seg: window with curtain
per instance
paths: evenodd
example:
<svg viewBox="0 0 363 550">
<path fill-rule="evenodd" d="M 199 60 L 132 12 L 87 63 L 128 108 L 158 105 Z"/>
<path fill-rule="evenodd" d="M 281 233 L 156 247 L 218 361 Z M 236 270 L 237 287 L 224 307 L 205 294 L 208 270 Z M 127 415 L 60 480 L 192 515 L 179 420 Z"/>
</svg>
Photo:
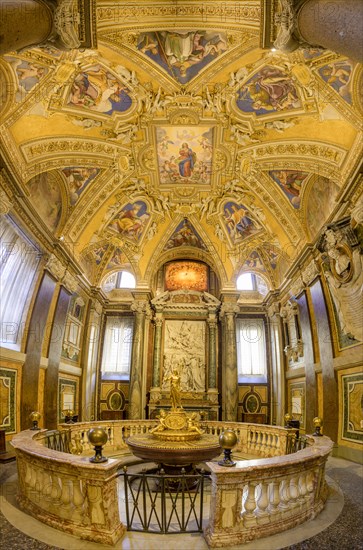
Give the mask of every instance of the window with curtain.
<svg viewBox="0 0 363 550">
<path fill-rule="evenodd" d="M 108 316 L 106 322 L 103 348 L 102 363 L 101 368 L 102 374 L 117 373 L 125 377 L 129 376 L 130 371 L 133 331 L 133 317 L 124 317 Z"/>
<path fill-rule="evenodd" d="M 237 355 L 238 375 L 239 379 L 249 377 L 257 378 L 261 381 L 267 380 L 266 346 L 265 331 L 263 319 L 237 319 L 236 325 Z"/>
<path fill-rule="evenodd" d="M 1 323 L 0 340 L 0 345 L 12 349 L 19 350 L 22 336 L 22 326 L 29 302 L 27 302 L 40 259 L 40 252 L 15 225 L 9 219 L 2 217 L 0 223 L 0 319 Z"/>
</svg>

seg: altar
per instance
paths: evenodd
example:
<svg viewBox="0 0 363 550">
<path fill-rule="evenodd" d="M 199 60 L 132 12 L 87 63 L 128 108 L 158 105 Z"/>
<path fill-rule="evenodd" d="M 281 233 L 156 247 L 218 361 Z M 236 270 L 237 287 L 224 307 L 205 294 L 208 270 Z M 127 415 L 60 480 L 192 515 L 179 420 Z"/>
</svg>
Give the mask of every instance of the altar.
<svg viewBox="0 0 363 550">
<path fill-rule="evenodd" d="M 209 293 L 189 290 L 165 291 L 151 301 L 155 314 L 154 324 L 155 328 L 153 356 L 152 381 L 149 404 L 149 418 L 155 418 L 160 409 L 168 409 L 170 405 L 170 378 L 172 373 L 175 369 L 180 377 L 182 406 L 187 412 L 196 413 L 197 420 L 218 420 L 219 402 L 217 386 L 217 339 L 216 335 L 217 325 L 217 315 L 220 305 L 220 301 Z"/>
</svg>

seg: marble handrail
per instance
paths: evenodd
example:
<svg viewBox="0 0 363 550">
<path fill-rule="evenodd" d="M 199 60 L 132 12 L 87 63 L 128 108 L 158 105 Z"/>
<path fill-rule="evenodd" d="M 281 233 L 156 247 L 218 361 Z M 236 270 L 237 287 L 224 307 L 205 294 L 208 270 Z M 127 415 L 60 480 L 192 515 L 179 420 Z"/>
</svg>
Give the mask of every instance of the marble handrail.
<svg viewBox="0 0 363 550">
<path fill-rule="evenodd" d="M 327 459 L 333 447 L 333 442 L 325 436 L 310 438 L 310 446 L 293 454 L 263 459 L 240 461 L 232 468 L 221 467 L 217 463 L 207 462 L 211 470 L 212 488 L 210 507 L 209 523 L 205 530 L 205 537 L 209 547 L 222 547 L 242 544 L 258 538 L 269 536 L 293 527 L 317 516 L 324 506 L 328 493 L 325 478 L 325 467 Z"/>
<path fill-rule="evenodd" d="M 240 461 L 235 468 L 225 468 L 213 463 L 207 463 L 211 470 L 212 482 L 211 509 L 205 536 L 210 547 L 236 544 L 283 530 L 314 517 L 323 508 L 326 496 L 324 473 L 325 463 L 333 444 L 327 437 L 309 438 L 309 446 L 305 449 L 289 455 L 285 455 L 287 437 L 291 431 L 281 427 L 231 422 L 208 422 L 201 423 L 207 433 L 217 435 L 227 428 L 236 430 L 238 441 L 236 450 L 264 458 Z M 47 430 L 34 431 L 28 430 L 15 436 L 12 441 L 17 457 L 19 485 L 19 504 L 30 514 L 55 528 L 69 532 L 81 538 L 106 544 L 114 544 L 123 535 L 125 528 L 120 520 L 117 493 L 117 475 L 123 463 L 122 459 L 110 459 L 105 464 L 91 464 L 87 456 L 65 453 L 48 449 L 45 445 Z M 102 426 L 108 434 L 108 440 L 104 448 L 104 454 L 128 449 L 125 440 L 129 435 L 148 432 L 157 424 L 155 420 L 120 420 L 59 425 L 59 431 L 69 431 L 71 444 L 77 442 L 74 449 L 89 455 L 93 450 L 87 439 L 87 431 L 94 427 Z"/>
<path fill-rule="evenodd" d="M 286 453 L 286 446 L 289 435 L 295 434 L 295 430 L 276 426 L 258 424 L 235 422 L 213 421 L 204 421 L 200 424 L 206 434 L 219 436 L 225 429 L 230 429 L 234 430 L 237 436 L 237 442 L 235 450 L 247 454 L 263 457 L 279 456 Z M 76 434 L 83 448 L 84 452 L 92 452 L 92 446 L 88 443 L 87 432 L 90 428 L 98 426 L 103 427 L 108 435 L 108 440 L 105 446 L 105 451 L 110 450 L 129 450 L 125 442 L 126 438 L 132 435 L 147 433 L 156 425 L 157 420 L 114 420 L 116 421 L 83 422 L 71 424 L 63 424 L 58 427 L 62 431 L 69 431 L 74 442 Z M 41 440 L 46 437 L 46 433 L 42 432 L 36 439 Z"/>
<path fill-rule="evenodd" d="M 103 464 L 91 464 L 88 458 L 51 450 L 41 445 L 42 433 L 38 433 L 34 438 L 34 431 L 26 430 L 15 436 L 12 441 L 16 453 L 19 485 L 18 500 L 20 506 L 37 519 L 57 529 L 68 532 L 80 538 L 111 545 L 116 543 L 125 531 L 125 526 L 120 522 L 117 493 L 117 475 L 123 461 L 112 459 Z"/>
</svg>

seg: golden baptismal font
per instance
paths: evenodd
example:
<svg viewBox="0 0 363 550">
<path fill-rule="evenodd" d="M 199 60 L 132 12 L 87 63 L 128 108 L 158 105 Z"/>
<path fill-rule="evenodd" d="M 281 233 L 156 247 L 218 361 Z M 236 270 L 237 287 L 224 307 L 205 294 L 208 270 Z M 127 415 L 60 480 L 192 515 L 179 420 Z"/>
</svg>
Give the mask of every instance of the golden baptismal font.
<svg viewBox="0 0 363 550">
<path fill-rule="evenodd" d="M 149 433 L 129 437 L 126 442 L 135 456 L 161 464 L 165 471 L 170 471 L 170 467 L 174 468 L 191 466 L 205 460 L 210 460 L 220 454 L 221 450 L 217 436 L 205 434 L 196 418 L 195 412 L 188 415 L 181 405 L 180 375 L 176 368 L 168 378 L 170 382 L 170 391 L 171 407 L 170 411 L 161 410 L 158 419 L 158 423 Z"/>
</svg>

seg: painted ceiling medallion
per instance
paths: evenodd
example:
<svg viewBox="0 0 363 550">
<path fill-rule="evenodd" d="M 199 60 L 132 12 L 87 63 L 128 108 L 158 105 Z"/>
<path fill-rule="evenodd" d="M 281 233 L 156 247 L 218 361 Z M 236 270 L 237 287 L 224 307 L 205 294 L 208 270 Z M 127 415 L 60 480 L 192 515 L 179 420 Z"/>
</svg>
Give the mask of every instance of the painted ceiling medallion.
<svg viewBox="0 0 363 550">
<path fill-rule="evenodd" d="M 229 46 L 227 40 L 226 33 L 220 31 L 210 30 L 179 30 L 173 29 L 173 31 L 158 31 L 141 33 L 138 38 L 137 49 L 157 64 L 173 78 L 179 83 L 184 85 L 191 81 L 202 70 L 228 50 Z"/>
<path fill-rule="evenodd" d="M 195 229 L 191 223 L 186 219 L 180 222 L 173 234 L 168 240 L 163 250 L 168 250 L 176 247 L 183 246 L 190 246 L 207 250 L 207 248 L 200 236 Z"/>
<path fill-rule="evenodd" d="M 250 212 L 244 205 L 229 201 L 224 206 L 224 222 L 233 244 L 237 244 L 247 238 L 260 232 L 261 228 L 260 224 L 251 218 Z"/>
<path fill-rule="evenodd" d="M 290 170 L 274 170 L 269 172 L 269 174 L 273 180 L 277 183 L 287 197 L 294 208 L 297 209 L 300 207 L 301 201 L 301 193 L 307 179 L 310 174 L 306 172 Z"/>
<path fill-rule="evenodd" d="M 110 72 L 100 65 L 97 64 L 84 70 L 77 75 L 73 83 L 68 99 L 68 105 L 105 114 L 110 115 L 114 112 L 122 112 L 126 111 L 131 107 L 132 103 L 128 88 Z"/>
<path fill-rule="evenodd" d="M 259 116 L 264 115 L 269 113 L 301 108 L 302 104 L 299 98 L 297 90 L 293 79 L 279 68 L 274 66 L 266 66 L 261 69 L 240 88 L 237 97 L 237 107 L 244 112 L 253 112 Z"/>
</svg>

